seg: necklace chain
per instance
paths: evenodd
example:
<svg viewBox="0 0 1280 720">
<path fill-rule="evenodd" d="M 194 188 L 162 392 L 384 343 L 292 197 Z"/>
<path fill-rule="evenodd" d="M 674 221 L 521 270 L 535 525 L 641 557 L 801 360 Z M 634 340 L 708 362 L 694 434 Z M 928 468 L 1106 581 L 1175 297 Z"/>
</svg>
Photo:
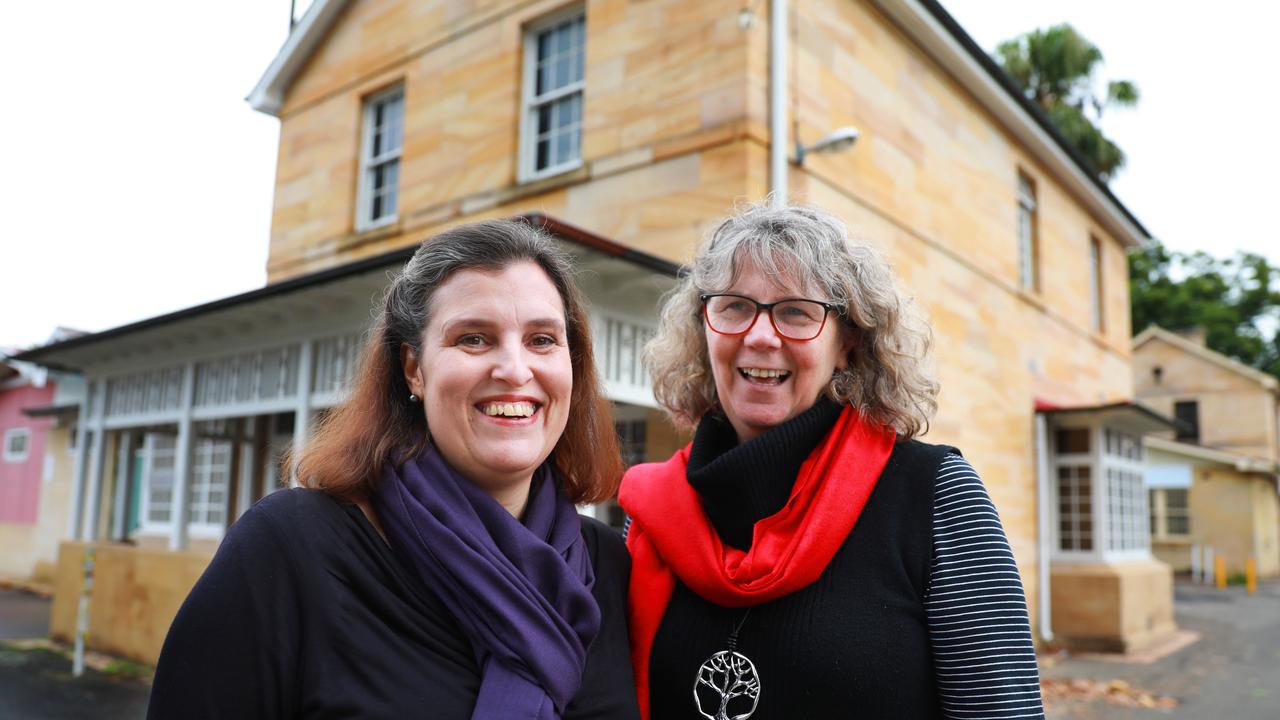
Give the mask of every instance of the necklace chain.
<svg viewBox="0 0 1280 720">
<path fill-rule="evenodd" d="M 733 627 L 726 643 L 729 651 L 736 651 L 738 637 L 741 630 L 744 625 L 746 620 L 750 613 L 752 608 L 748 607 L 746 611 Z"/>
</svg>

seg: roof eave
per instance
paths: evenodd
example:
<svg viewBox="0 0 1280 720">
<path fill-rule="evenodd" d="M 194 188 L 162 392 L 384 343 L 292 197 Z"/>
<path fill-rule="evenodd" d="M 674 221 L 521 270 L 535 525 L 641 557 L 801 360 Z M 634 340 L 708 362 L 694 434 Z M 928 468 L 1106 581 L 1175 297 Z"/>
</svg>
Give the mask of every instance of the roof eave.
<svg viewBox="0 0 1280 720">
<path fill-rule="evenodd" d="M 1206 347 L 1197 344 L 1175 333 L 1152 323 L 1132 339 L 1132 350 L 1136 351 L 1151 340 L 1161 340 L 1173 346 L 1234 373 L 1258 383 L 1265 389 L 1274 394 L 1280 394 L 1280 380 L 1270 375 Z"/>
<path fill-rule="evenodd" d="M 15 353 L 10 360 L 31 363 L 59 371 L 78 373 L 83 369 L 64 364 L 51 357 L 63 352 L 148 329 L 189 319 L 194 317 L 334 281 L 386 266 L 407 262 L 418 249 L 417 242 L 378 255 L 352 261 L 231 296 L 98 332 L 85 334 Z M 529 212 L 511 219 L 521 219 L 569 242 L 607 254 L 635 265 L 672 277 L 678 276 L 683 269 L 680 265 L 630 247 L 540 212 Z"/>
<path fill-rule="evenodd" d="M 246 99 L 253 109 L 266 114 L 278 117 L 283 106 L 285 93 L 297 74 L 307 62 L 318 45 L 324 38 L 347 4 L 347 0 L 315 0 L 307 11 L 294 27 L 278 53 Z"/>
<path fill-rule="evenodd" d="M 875 0 L 875 4 L 901 29 L 947 70 L 1075 195 L 1079 198 L 1109 232 L 1126 247 L 1137 247 L 1152 236 L 1116 197 L 1084 159 L 1060 134 L 1041 110 L 1022 95 L 1013 82 L 942 7 L 934 0 Z"/>
</svg>

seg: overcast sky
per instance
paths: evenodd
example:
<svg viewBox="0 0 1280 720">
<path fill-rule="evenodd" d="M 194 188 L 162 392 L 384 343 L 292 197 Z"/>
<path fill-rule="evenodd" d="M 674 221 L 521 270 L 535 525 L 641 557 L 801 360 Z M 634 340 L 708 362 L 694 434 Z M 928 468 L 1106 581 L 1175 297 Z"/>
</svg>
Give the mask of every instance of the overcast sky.
<svg viewBox="0 0 1280 720">
<path fill-rule="evenodd" d="M 216 3 L 70 0 L 10 4 L 0 22 L 0 75 L 8 100 L 0 140 L 0 346 L 42 343 L 57 324 L 98 331 L 252 289 L 264 283 L 278 131 L 277 119 L 254 112 L 243 101 L 286 37 L 288 0 L 222 0 Z M 1138 110 L 1108 113 L 1104 128 L 1127 152 L 1131 162 L 1112 188 L 1153 234 L 1177 249 L 1208 249 L 1219 255 L 1247 247 L 1280 261 L 1280 232 L 1269 216 L 1280 190 L 1272 174 L 1280 164 L 1280 137 L 1274 127 L 1280 108 L 1274 85 L 1271 36 L 1280 23 L 1280 2 L 1221 0 L 1210 5 L 1149 0 L 942 0 L 984 49 L 1028 29 L 1068 21 L 1105 51 L 1107 76 L 1135 80 L 1144 94 Z"/>
</svg>

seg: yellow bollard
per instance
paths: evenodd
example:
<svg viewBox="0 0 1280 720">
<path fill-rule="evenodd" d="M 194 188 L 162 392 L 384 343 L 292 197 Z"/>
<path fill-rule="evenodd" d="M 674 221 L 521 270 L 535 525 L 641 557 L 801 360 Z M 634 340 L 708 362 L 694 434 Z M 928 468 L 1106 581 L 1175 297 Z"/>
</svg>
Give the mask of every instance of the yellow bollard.
<svg viewBox="0 0 1280 720">
<path fill-rule="evenodd" d="M 1249 595 L 1255 595 L 1257 591 L 1257 576 L 1256 561 L 1254 557 L 1249 557 L 1246 561 L 1246 586 Z"/>
<path fill-rule="evenodd" d="M 1226 588 L 1227 580 L 1225 558 L 1219 555 L 1215 559 L 1215 584 L 1217 589 L 1221 590 Z"/>
</svg>

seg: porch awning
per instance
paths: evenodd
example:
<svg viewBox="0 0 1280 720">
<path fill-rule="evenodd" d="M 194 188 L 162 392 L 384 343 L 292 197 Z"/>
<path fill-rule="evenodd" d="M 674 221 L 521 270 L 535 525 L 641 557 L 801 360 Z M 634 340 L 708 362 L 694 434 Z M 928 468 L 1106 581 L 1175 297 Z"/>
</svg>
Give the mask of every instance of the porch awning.
<svg viewBox="0 0 1280 720">
<path fill-rule="evenodd" d="M 1184 461 L 1188 464 L 1220 465 L 1232 468 L 1239 472 L 1250 473 L 1262 473 L 1276 475 L 1280 470 L 1280 465 L 1270 460 L 1203 446 L 1154 437 L 1146 437 L 1143 442 L 1149 451 L 1157 451 Z"/>
<path fill-rule="evenodd" d="M 54 418 L 60 421 L 74 419 L 79 413 L 80 403 L 72 403 L 56 404 L 23 408 L 22 411 L 23 415 L 33 418 Z"/>
<path fill-rule="evenodd" d="M 1136 435 L 1174 430 L 1179 428 L 1178 421 L 1135 401 L 1122 401 L 1103 404 L 1083 406 L 1060 406 L 1040 400 L 1036 400 L 1036 411 L 1047 416 L 1054 417 L 1087 415 L 1093 418 L 1100 418 L 1108 424 Z"/>
</svg>

